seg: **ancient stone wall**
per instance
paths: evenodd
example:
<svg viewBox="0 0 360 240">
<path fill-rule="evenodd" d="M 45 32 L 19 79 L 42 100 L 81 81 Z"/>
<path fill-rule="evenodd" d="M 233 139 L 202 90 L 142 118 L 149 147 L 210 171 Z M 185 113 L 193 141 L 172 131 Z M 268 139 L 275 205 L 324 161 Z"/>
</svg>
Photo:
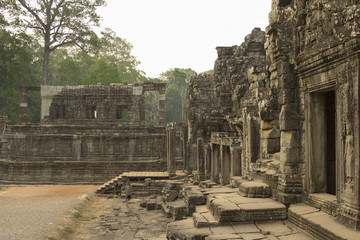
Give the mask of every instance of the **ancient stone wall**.
<svg viewBox="0 0 360 240">
<path fill-rule="evenodd" d="M 0 181 L 7 181 L 15 183 L 22 183 L 28 181 L 32 183 L 41 182 L 52 183 L 85 183 L 106 181 L 126 171 L 166 171 L 166 125 L 155 126 L 146 124 L 144 113 L 145 108 L 144 91 L 159 91 L 160 115 L 164 113 L 164 97 L 166 84 L 148 82 L 141 85 L 79 86 L 42 86 L 41 91 L 43 99 L 42 108 L 43 119 L 41 124 L 26 124 L 11 126 L 11 130 L 0 136 L 0 161 L 3 166 L 0 170 Z M 164 116 L 159 116 L 160 123 L 164 121 Z M 23 91 L 24 95 L 26 100 L 26 91 Z"/>
<path fill-rule="evenodd" d="M 241 155 L 243 159 L 250 159 L 253 163 L 259 156 L 259 147 L 260 143 L 259 126 L 259 117 L 257 100 L 260 94 L 259 89 L 264 88 L 266 83 L 265 60 L 265 51 L 264 47 L 265 37 L 265 33 L 256 27 L 245 39 L 245 42 L 241 46 L 223 47 L 217 47 L 218 58 L 215 63 L 213 76 L 197 76 L 192 78 L 188 84 L 187 93 L 187 117 L 189 133 L 189 138 L 188 143 L 192 146 L 188 148 L 189 154 L 189 165 L 193 165 L 186 170 L 192 170 L 196 169 L 198 174 L 203 175 L 205 171 L 202 166 L 216 165 L 222 165 L 214 160 L 219 158 L 212 154 L 205 154 L 209 152 L 210 148 L 202 149 L 199 145 L 222 149 L 222 147 L 210 143 L 211 141 L 211 132 L 231 132 L 231 135 L 243 135 L 245 141 L 251 143 L 242 145 L 243 152 L 235 154 Z M 249 172 L 250 166 L 249 161 L 243 161 L 246 166 L 243 170 Z M 212 174 L 214 178 L 218 178 L 218 174 Z M 203 156 L 202 159 L 197 159 L 197 156 Z M 231 171 L 239 174 L 240 171 Z M 200 150 L 203 154 L 198 154 Z M 216 182 L 220 179 L 214 179 Z"/>
<path fill-rule="evenodd" d="M 63 123 L 80 124 L 79 125 L 96 122 L 99 124 L 112 122 L 116 122 L 120 124 L 131 124 L 133 125 L 145 120 L 145 91 L 159 91 L 159 122 L 164 124 L 165 99 L 165 95 L 166 84 L 160 83 L 147 82 L 143 84 L 128 85 L 114 84 L 107 86 L 98 85 L 88 86 L 41 86 L 42 106 L 42 121 L 48 123 L 65 124 Z"/>
<path fill-rule="evenodd" d="M 192 101 L 188 107 L 189 139 L 193 144 L 191 161 L 197 163 L 197 171 L 202 171 L 199 167 L 199 151 L 206 153 L 208 148 L 198 149 L 193 138 L 199 138 L 201 132 L 214 132 L 210 144 L 211 166 L 212 179 L 226 184 L 232 173 L 228 170 L 228 163 L 240 163 L 242 177 L 261 180 L 271 185 L 273 197 L 287 204 L 305 202 L 314 206 L 331 206 L 329 212 L 343 223 L 356 229 L 360 229 L 360 164 L 359 160 L 360 148 L 359 78 L 360 74 L 360 1 L 356 0 L 345 1 L 325 0 L 273 0 L 266 35 L 258 29 L 254 30 L 240 47 L 217 47 L 218 55 L 214 69 L 214 75 L 207 78 L 212 80 L 210 85 L 196 87 L 191 81 L 188 93 L 188 99 L 201 99 L 201 93 L 211 89 L 209 98 L 202 101 L 211 109 L 205 109 L 201 102 Z M 228 142 L 235 133 L 240 142 L 241 150 L 241 161 L 229 158 Z M 218 110 L 218 122 L 209 124 L 214 107 Z M 328 202 L 327 196 L 336 196 L 336 203 Z M 220 169 L 225 165 L 227 169 Z"/>
</svg>

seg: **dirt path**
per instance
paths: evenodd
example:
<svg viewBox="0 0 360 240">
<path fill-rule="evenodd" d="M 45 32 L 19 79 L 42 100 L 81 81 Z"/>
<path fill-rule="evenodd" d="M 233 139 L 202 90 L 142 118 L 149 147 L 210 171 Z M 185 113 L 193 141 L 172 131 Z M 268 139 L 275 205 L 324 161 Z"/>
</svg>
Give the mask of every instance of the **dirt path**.
<svg viewBox="0 0 360 240">
<path fill-rule="evenodd" d="M 44 237 L 66 212 L 70 210 L 73 205 L 78 201 L 81 195 L 86 194 L 93 193 L 97 186 L 69 186 L 57 185 L 53 186 L 45 185 L 46 186 L 10 186 L 8 187 L 0 186 L 0 239 L 13 240 L 35 240 L 44 239 Z"/>
<path fill-rule="evenodd" d="M 93 196 L 81 208 L 81 217 L 71 221 L 71 216 L 59 224 L 65 230 L 52 233 L 55 239 L 79 240 L 83 239 L 90 240 L 166 240 L 166 228 L 171 219 L 165 217 L 161 210 L 157 210 L 149 211 L 141 207 L 140 203 L 147 200 L 141 199 L 132 199 L 128 201 L 118 198 L 112 198 Z"/>
</svg>

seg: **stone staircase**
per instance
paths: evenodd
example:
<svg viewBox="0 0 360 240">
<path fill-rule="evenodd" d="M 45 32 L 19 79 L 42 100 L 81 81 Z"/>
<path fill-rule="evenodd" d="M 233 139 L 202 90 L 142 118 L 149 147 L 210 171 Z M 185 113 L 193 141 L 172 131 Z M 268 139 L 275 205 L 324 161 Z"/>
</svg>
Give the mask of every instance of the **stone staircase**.
<svg viewBox="0 0 360 240">
<path fill-rule="evenodd" d="M 280 153 L 278 152 L 279 153 L 270 154 L 269 158 L 263 159 L 258 159 L 254 165 L 253 170 L 251 174 L 251 179 L 255 181 L 259 181 L 264 183 L 268 185 L 271 189 L 273 198 L 277 198 L 278 186 L 278 180 L 279 174 L 278 174 L 280 166 Z"/>
<path fill-rule="evenodd" d="M 121 188 L 126 181 L 134 182 L 130 184 L 132 189 L 132 194 L 137 196 L 146 195 L 156 194 L 160 193 L 164 185 L 163 183 L 154 182 L 157 180 L 165 180 L 169 178 L 168 172 L 125 172 L 120 175 L 114 178 L 100 186 L 96 191 L 97 194 L 117 194 L 121 192 Z M 145 179 L 149 179 L 151 183 L 147 183 Z M 135 182 L 141 182 L 139 183 L 133 183 Z"/>
<path fill-rule="evenodd" d="M 122 173 L 121 175 L 118 176 L 105 183 L 99 187 L 96 191 L 97 194 L 108 194 L 112 193 L 116 194 L 121 191 L 121 187 L 123 184 L 125 180 L 123 177 Z"/>
</svg>

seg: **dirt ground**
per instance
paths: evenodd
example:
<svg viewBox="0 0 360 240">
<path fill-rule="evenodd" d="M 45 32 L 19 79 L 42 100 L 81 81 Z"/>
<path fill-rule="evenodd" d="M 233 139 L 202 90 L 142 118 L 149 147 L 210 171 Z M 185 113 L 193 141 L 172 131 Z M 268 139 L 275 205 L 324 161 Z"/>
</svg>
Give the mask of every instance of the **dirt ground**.
<svg viewBox="0 0 360 240">
<path fill-rule="evenodd" d="M 80 239 L 93 240 L 154 240 L 166 240 L 166 228 L 171 219 L 164 216 L 161 210 L 155 210 L 149 211 L 139 205 L 145 199 L 132 199 L 128 201 L 124 199 L 103 197 L 92 195 L 81 204 L 77 206 L 80 213 L 80 216 L 65 214 L 61 222 L 57 226 L 55 230 L 49 235 L 55 239 L 59 239 L 76 240 Z"/>
<path fill-rule="evenodd" d="M 57 185 L 25 186 L 0 186 L 0 239 L 13 240 L 71 240 L 86 239 L 97 240 L 124 239 L 128 240 L 133 239 L 141 239 L 162 240 L 166 239 L 166 224 L 172 220 L 163 216 L 161 210 L 148 211 L 140 206 L 141 199 L 132 199 L 128 201 L 118 198 L 99 197 L 94 194 L 97 186 L 61 186 Z"/>
<path fill-rule="evenodd" d="M 90 186 L 84 185 L 80 186 L 48 185 L 26 186 L 0 186 L 0 239 L 13 240 L 22 240 L 57 239 L 48 237 L 49 232 L 53 231 L 63 220 L 65 216 L 71 214 L 76 206 L 86 199 L 86 194 L 90 195 L 96 190 L 97 186 Z"/>
</svg>

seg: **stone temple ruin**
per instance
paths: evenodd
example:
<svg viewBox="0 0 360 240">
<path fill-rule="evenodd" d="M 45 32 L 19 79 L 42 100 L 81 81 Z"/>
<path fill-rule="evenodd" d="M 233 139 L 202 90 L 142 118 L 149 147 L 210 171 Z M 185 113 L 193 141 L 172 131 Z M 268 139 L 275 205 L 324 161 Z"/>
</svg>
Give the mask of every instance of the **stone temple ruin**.
<svg viewBox="0 0 360 240">
<path fill-rule="evenodd" d="M 115 84 L 108 86 L 41 86 L 41 88 L 25 87 L 21 89 L 21 117 L 22 125 L 10 126 L 1 136 L 0 169 L 0 180 L 4 182 L 19 183 L 102 183 L 124 171 L 137 171 L 146 169 L 150 171 L 166 171 L 166 128 L 164 124 L 165 110 L 165 96 L 166 84 L 147 82 L 141 85 L 119 85 Z M 41 124 L 27 124 L 27 91 L 40 90 L 42 99 Z M 145 121 L 145 91 L 158 91 L 160 95 L 159 100 L 159 126 L 148 125 Z"/>
<path fill-rule="evenodd" d="M 99 182 L 111 179 L 125 171 L 168 171 L 169 176 L 176 176 L 180 166 L 199 186 L 193 190 L 189 187 L 179 188 L 179 183 L 163 182 L 167 199 L 170 203 L 162 209 L 177 220 L 192 214 L 195 228 L 218 226 L 222 223 L 278 219 L 288 219 L 319 239 L 358 239 L 360 226 L 360 151 L 360 102 L 359 98 L 360 58 L 360 0 L 341 1 L 329 0 L 273 0 L 267 29 L 265 33 L 256 27 L 240 46 L 217 47 L 218 58 L 215 63 L 213 76 L 198 75 L 192 78 L 187 85 L 187 120 L 185 124 L 171 123 L 166 126 L 149 126 L 144 123 L 144 90 L 158 90 L 161 97 L 165 92 L 165 85 L 150 83 L 132 86 L 41 87 L 43 101 L 42 124 L 13 126 L 1 136 L 0 180 L 10 182 Z M 168 239 L 205 239 L 210 233 L 202 233 L 185 236 L 181 224 L 169 225 Z M 324 216 L 329 226 L 322 226 L 309 216 L 313 213 Z M 160 98 L 160 123 L 164 123 L 164 96 Z M 237 186 L 233 189 L 209 188 L 215 184 Z M 355 237 L 341 237 L 335 234 L 347 234 L 348 229 L 355 230 Z M 123 183 L 118 177 L 104 187 L 109 190 L 109 186 Z M 185 203 L 172 202 L 181 195 L 185 196 Z M 257 208 L 244 207 L 250 202 L 258 203 Z M 336 228 L 335 222 L 347 228 Z M 26 108 L 26 101 L 22 101 L 21 108 Z M 148 179 L 143 189 L 151 185 Z"/>
<path fill-rule="evenodd" d="M 267 184 L 271 189 L 271 196 L 287 206 L 298 203 L 303 203 L 321 210 L 335 217 L 337 221 L 354 229 L 360 229 L 360 180 L 359 176 L 360 164 L 359 160 L 360 134 L 359 124 L 360 114 L 359 108 L 360 46 L 360 1 L 341 1 L 323 0 L 299 1 L 274 0 L 269 18 L 270 23 L 265 32 L 255 28 L 242 45 L 229 47 L 217 47 L 218 57 L 215 63 L 214 74 L 210 76 L 195 76 L 187 85 L 187 124 L 184 159 L 185 170 L 193 172 L 195 178 L 200 181 L 210 179 L 215 182 L 225 185 L 238 177 Z M 260 183 L 255 193 L 250 194 L 264 196 Z"/>
</svg>

